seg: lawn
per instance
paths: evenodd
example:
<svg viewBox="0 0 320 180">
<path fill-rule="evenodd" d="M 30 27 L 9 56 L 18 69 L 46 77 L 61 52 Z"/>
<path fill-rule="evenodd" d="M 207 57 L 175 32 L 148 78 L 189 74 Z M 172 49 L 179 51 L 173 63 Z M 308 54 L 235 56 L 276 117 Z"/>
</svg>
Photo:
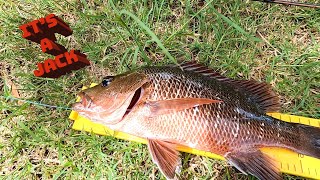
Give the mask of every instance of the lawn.
<svg viewBox="0 0 320 180">
<path fill-rule="evenodd" d="M 282 112 L 316 118 L 320 118 L 319 102 L 320 84 L 320 9 L 292 7 L 257 2 L 236 0 L 194 1 L 111 1 L 107 2 L 85 1 L 10 1 L 0 0 L 0 90 L 0 179 L 147 179 L 164 179 L 158 169 L 152 162 L 145 145 L 73 130 L 71 129 L 72 123 L 68 118 L 70 110 L 61 108 L 50 108 L 8 99 L 8 95 L 19 93 L 20 98 L 61 107 L 70 107 L 75 101 L 76 94 L 84 85 L 88 85 L 92 82 L 99 82 L 103 76 L 120 73 L 146 65 L 157 65 L 194 60 L 219 71 L 226 76 L 241 79 L 252 79 L 269 82 L 282 99 Z M 33 75 L 37 63 L 53 57 L 41 52 L 40 46 L 21 37 L 20 25 L 45 16 L 54 13 L 68 23 L 74 32 L 69 38 L 58 35 L 58 43 L 69 49 L 78 49 L 86 54 L 92 65 L 56 79 L 38 78 Z M 249 179 L 225 163 L 212 159 L 183 153 L 183 166 L 182 177 L 189 179 Z M 13 83 L 18 91 L 9 90 Z M 296 179 L 292 176 L 286 176 L 287 179 Z"/>
</svg>

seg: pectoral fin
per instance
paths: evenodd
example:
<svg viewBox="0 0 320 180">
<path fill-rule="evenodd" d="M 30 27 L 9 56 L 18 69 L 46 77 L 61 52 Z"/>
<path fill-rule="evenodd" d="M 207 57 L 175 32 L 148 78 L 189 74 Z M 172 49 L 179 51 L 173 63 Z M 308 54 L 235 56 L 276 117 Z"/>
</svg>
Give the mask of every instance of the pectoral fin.
<svg viewBox="0 0 320 180">
<path fill-rule="evenodd" d="M 282 179 L 279 169 L 276 165 L 273 159 L 272 159 L 268 156 L 264 154 L 259 150 L 251 150 L 253 151 L 245 152 L 234 152 L 228 153 L 225 157 L 231 165 L 235 166 L 240 171 L 245 174 L 252 174 L 252 175 L 257 177 L 262 180 L 278 180 Z"/>
<path fill-rule="evenodd" d="M 177 99 L 172 99 L 157 101 L 149 101 L 148 104 L 150 108 L 151 112 L 151 113 L 153 116 L 171 113 L 176 111 L 180 111 L 182 110 L 191 108 L 202 105 L 207 104 L 222 102 L 221 100 L 216 100 L 204 98 L 175 98 Z"/>
<path fill-rule="evenodd" d="M 148 139 L 148 146 L 153 162 L 158 165 L 158 166 L 160 170 L 164 175 L 167 179 L 173 179 L 175 176 L 177 168 L 179 168 L 181 161 L 179 156 L 179 152 L 175 149 L 175 145 L 170 143 L 158 140 L 154 140 Z"/>
</svg>

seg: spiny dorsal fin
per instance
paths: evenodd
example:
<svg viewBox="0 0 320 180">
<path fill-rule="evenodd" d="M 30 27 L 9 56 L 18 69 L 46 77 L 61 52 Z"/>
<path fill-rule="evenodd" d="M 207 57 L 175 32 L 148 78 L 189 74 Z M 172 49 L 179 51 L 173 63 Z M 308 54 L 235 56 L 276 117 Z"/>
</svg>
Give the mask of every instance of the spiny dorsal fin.
<svg viewBox="0 0 320 180">
<path fill-rule="evenodd" d="M 266 83 L 262 83 L 252 80 L 237 80 L 226 77 L 222 75 L 218 72 L 211 69 L 205 66 L 199 64 L 193 61 L 192 62 L 188 62 L 180 64 L 180 68 L 181 68 L 186 71 L 190 71 L 201 74 L 208 77 L 213 78 L 219 81 L 225 82 L 233 85 L 234 87 L 244 91 L 252 96 L 254 100 L 260 107 L 264 112 L 275 112 L 279 110 L 280 109 L 280 105 L 278 96 L 272 91 L 271 86 Z"/>
<path fill-rule="evenodd" d="M 148 146 L 153 162 L 159 166 L 160 171 L 164 174 L 167 179 L 173 179 L 175 176 L 176 172 L 181 164 L 181 160 L 179 156 L 179 152 L 176 149 L 176 148 L 175 144 L 159 140 L 152 139 L 148 139 Z"/>
<path fill-rule="evenodd" d="M 183 70 L 187 71 L 191 71 L 202 74 L 202 75 L 214 78 L 218 80 L 225 80 L 230 79 L 226 77 L 221 75 L 220 73 L 211 69 L 207 67 L 197 63 L 193 61 L 192 62 L 188 62 L 180 64 L 180 66 Z"/>
</svg>

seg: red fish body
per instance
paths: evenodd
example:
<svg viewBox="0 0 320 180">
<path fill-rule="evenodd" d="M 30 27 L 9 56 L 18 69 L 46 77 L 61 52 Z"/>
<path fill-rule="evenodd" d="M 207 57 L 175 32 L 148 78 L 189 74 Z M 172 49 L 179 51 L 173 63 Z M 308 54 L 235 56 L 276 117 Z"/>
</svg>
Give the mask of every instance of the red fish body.
<svg viewBox="0 0 320 180">
<path fill-rule="evenodd" d="M 320 129 L 282 122 L 266 115 L 266 112 L 279 110 L 278 98 L 266 84 L 253 81 L 241 80 L 235 80 L 224 77 L 200 65 L 192 63 L 187 63 L 177 67 L 170 66 L 164 67 L 149 67 L 117 76 L 95 87 L 84 91 L 82 95 L 83 102 L 75 105 L 75 109 L 81 114 L 95 121 L 103 124 L 113 129 L 148 139 L 148 146 L 153 160 L 167 178 L 174 178 L 180 161 L 178 152 L 174 149 L 177 144 L 222 155 L 233 165 L 245 174 L 250 173 L 261 179 L 281 179 L 280 174 L 272 159 L 260 152 L 259 148 L 268 146 L 286 148 L 304 154 L 320 158 Z M 315 133 L 312 137 L 307 132 Z M 87 106 L 89 100 L 91 106 Z"/>
</svg>

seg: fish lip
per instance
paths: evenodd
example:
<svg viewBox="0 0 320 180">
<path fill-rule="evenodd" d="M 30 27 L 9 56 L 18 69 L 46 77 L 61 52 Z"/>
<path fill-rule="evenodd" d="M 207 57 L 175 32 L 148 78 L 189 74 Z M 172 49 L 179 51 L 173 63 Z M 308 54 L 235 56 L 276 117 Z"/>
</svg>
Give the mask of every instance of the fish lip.
<svg viewBox="0 0 320 180">
<path fill-rule="evenodd" d="M 85 92 L 79 92 L 78 95 L 79 95 L 81 99 L 80 103 L 85 107 L 83 108 L 90 108 L 90 107 L 92 103 L 92 98 L 88 96 Z"/>
<path fill-rule="evenodd" d="M 79 107 L 80 102 L 77 102 L 73 104 L 71 109 L 74 111 L 78 111 L 79 110 L 78 105 Z"/>
</svg>

